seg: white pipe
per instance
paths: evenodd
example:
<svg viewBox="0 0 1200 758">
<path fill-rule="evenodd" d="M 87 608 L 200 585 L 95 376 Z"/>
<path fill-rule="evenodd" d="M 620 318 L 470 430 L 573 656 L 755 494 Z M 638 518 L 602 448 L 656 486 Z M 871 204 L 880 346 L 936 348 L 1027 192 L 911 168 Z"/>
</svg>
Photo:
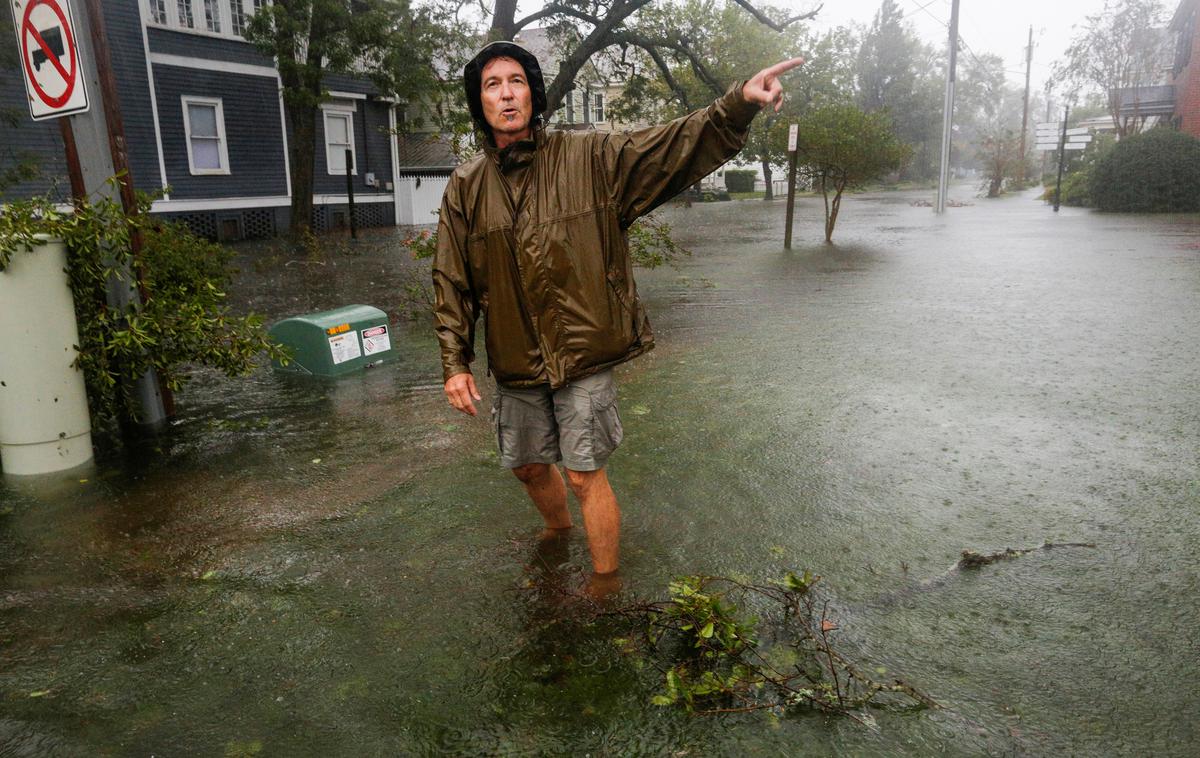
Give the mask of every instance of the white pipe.
<svg viewBox="0 0 1200 758">
<path fill-rule="evenodd" d="M 6 475 L 37 475 L 67 470 L 90 462 L 93 457 L 90 422 L 83 374 L 74 364 L 79 340 L 72 295 L 66 273 L 66 247 L 59 241 L 47 241 L 30 252 L 15 250 L 7 268 L 0 273 L 0 454 L 0 462 Z"/>
</svg>

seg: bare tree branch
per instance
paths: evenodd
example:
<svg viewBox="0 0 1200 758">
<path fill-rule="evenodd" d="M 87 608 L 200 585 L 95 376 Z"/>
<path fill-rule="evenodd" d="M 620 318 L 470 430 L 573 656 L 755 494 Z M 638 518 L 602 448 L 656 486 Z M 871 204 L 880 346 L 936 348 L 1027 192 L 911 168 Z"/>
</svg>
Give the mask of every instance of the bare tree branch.
<svg viewBox="0 0 1200 758">
<path fill-rule="evenodd" d="M 810 12 L 792 17 L 782 22 L 776 22 L 748 2 L 748 0 L 732 0 L 737 4 L 745 9 L 757 20 L 777 32 L 781 32 L 788 26 L 799 21 L 811 19 L 818 15 L 818 14 L 823 7 L 823 3 Z"/>
<path fill-rule="evenodd" d="M 512 26 L 514 32 L 518 31 L 535 22 L 556 15 L 565 15 L 596 26 L 600 25 L 602 21 L 599 17 L 568 6 L 551 3 L 540 10 L 514 22 Z"/>
<path fill-rule="evenodd" d="M 689 111 L 693 109 L 685 89 L 679 83 L 672 73 L 669 66 L 658 48 L 661 43 L 637 32 L 625 30 L 614 35 L 614 40 L 619 44 L 631 45 L 643 50 L 650 56 L 662 75 L 666 84 L 685 109 Z"/>
</svg>

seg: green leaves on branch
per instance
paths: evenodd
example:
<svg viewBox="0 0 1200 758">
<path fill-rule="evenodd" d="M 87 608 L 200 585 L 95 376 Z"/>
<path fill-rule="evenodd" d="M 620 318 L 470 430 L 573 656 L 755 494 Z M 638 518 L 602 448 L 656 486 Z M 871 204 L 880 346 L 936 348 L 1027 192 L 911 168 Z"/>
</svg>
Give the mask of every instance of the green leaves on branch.
<svg viewBox="0 0 1200 758">
<path fill-rule="evenodd" d="M 869 675 L 835 649 L 831 637 L 840 627 L 829 618 L 827 601 L 817 599 L 814 589 L 821 578 L 807 571 L 799 575 L 790 572 L 775 585 L 753 585 L 722 577 L 696 576 L 679 578 L 669 585 L 670 600 L 620 609 L 614 613 L 644 624 L 641 648 L 622 637 L 620 647 L 625 654 L 640 656 L 663 672 L 663 689 L 652 698 L 653 705 L 680 705 L 692 712 L 705 714 L 767 710 L 778 712 L 800 707 L 862 719 L 866 706 L 938 707 L 932 699 L 896 678 L 886 682 Z M 762 618 L 746 614 L 750 607 L 757 608 Z M 875 673 L 887 673 L 880 666 Z"/>
<path fill-rule="evenodd" d="M 912 157 L 911 147 L 900 141 L 894 132 L 890 117 L 886 111 L 866 112 L 853 105 L 835 104 L 808 111 L 798 122 L 798 152 L 800 171 L 812 179 L 814 188 L 822 192 L 826 211 L 826 241 L 831 241 L 838 216 L 843 192 L 900 170 Z"/>
<path fill-rule="evenodd" d="M 15 254 L 29 254 L 38 244 L 40 235 L 63 239 L 68 249 L 68 275 L 74 299 L 80 339 L 77 364 L 83 370 L 94 423 L 115 417 L 135 418 L 137 407 L 125 390 L 139 377 L 152 368 L 172 392 L 182 389 L 188 379 L 187 366 L 206 365 L 232 376 L 250 372 L 259 354 L 286 359 L 283 350 L 269 340 L 258 315 L 234 316 L 227 307 L 225 288 L 232 276 L 231 250 L 191 235 L 185 228 L 149 216 L 150 197 L 140 196 L 138 211 L 128 217 L 118 203 L 105 199 L 70 210 L 63 210 L 43 198 L 9 204 L 0 216 L 0 271 Z M 146 297 L 141 307 L 117 307 L 108 304 L 109 281 L 121 281 L 132 288 L 131 275 L 139 277 Z M 133 234 L 142 236 L 142 251 L 136 259 L 130 250 Z"/>
</svg>

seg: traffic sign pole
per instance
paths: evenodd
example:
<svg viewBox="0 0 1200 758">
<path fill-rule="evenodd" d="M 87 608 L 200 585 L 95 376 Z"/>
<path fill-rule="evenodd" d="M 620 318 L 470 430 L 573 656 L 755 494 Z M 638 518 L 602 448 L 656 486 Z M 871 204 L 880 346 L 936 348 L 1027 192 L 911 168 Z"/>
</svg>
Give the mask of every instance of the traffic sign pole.
<svg viewBox="0 0 1200 758">
<path fill-rule="evenodd" d="M 786 250 L 791 250 L 795 196 L 798 155 L 798 125 L 792 124 L 789 128 L 789 141 L 788 146 L 789 156 L 788 189 L 785 228 L 785 235 L 784 246 Z"/>
<path fill-rule="evenodd" d="M 1067 124 L 1069 116 L 1069 104 L 1065 109 L 1063 123 L 1062 138 L 1060 144 L 1058 172 L 1055 194 L 1054 211 L 1055 213 L 1059 212 L 1061 197 L 1061 188 L 1065 157 L 1066 150 L 1064 148 L 1066 143 L 1067 133 Z"/>
</svg>

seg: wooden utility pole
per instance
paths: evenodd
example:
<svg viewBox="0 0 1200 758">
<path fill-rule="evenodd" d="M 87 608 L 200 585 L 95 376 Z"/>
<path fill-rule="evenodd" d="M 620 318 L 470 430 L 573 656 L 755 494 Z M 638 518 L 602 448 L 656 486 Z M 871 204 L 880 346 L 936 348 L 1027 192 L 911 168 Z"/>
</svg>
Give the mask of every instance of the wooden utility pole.
<svg viewBox="0 0 1200 758">
<path fill-rule="evenodd" d="M 951 136 L 953 121 L 958 40 L 959 0 L 953 0 L 949 30 L 949 55 L 944 110 L 943 132 L 941 150 L 941 164 L 938 193 L 935 211 L 940 214 L 944 213 L 947 198 L 950 168 Z"/>
<path fill-rule="evenodd" d="M 113 71 L 101 0 L 83 0 L 76 38 L 80 47 L 82 72 L 94 92 L 99 92 L 100 105 L 85 113 L 64 117 L 62 131 L 72 189 L 77 202 L 89 195 L 112 195 L 110 178 L 115 177 L 116 193 L 126 215 L 133 215 L 137 206 L 115 76 Z M 155 371 L 151 368 L 135 381 L 134 391 L 140 410 L 139 425 L 152 428 L 163 426 L 173 403 L 167 388 L 162 386 Z M 135 272 L 125 272 L 124 279 L 110 279 L 108 297 L 110 306 L 121 309 L 139 306 L 145 296 Z M 135 229 L 131 235 L 132 253 L 135 259 L 141 254 L 141 233 Z"/>
<path fill-rule="evenodd" d="M 1027 57 L 1023 114 L 1020 144 L 1020 177 L 1023 185 L 1027 179 L 1026 143 L 1028 128 L 1028 119 L 1030 99 L 1030 88 L 1033 42 L 1033 29 L 1032 24 L 1029 29 L 1029 34 L 1026 59 Z"/>
</svg>

